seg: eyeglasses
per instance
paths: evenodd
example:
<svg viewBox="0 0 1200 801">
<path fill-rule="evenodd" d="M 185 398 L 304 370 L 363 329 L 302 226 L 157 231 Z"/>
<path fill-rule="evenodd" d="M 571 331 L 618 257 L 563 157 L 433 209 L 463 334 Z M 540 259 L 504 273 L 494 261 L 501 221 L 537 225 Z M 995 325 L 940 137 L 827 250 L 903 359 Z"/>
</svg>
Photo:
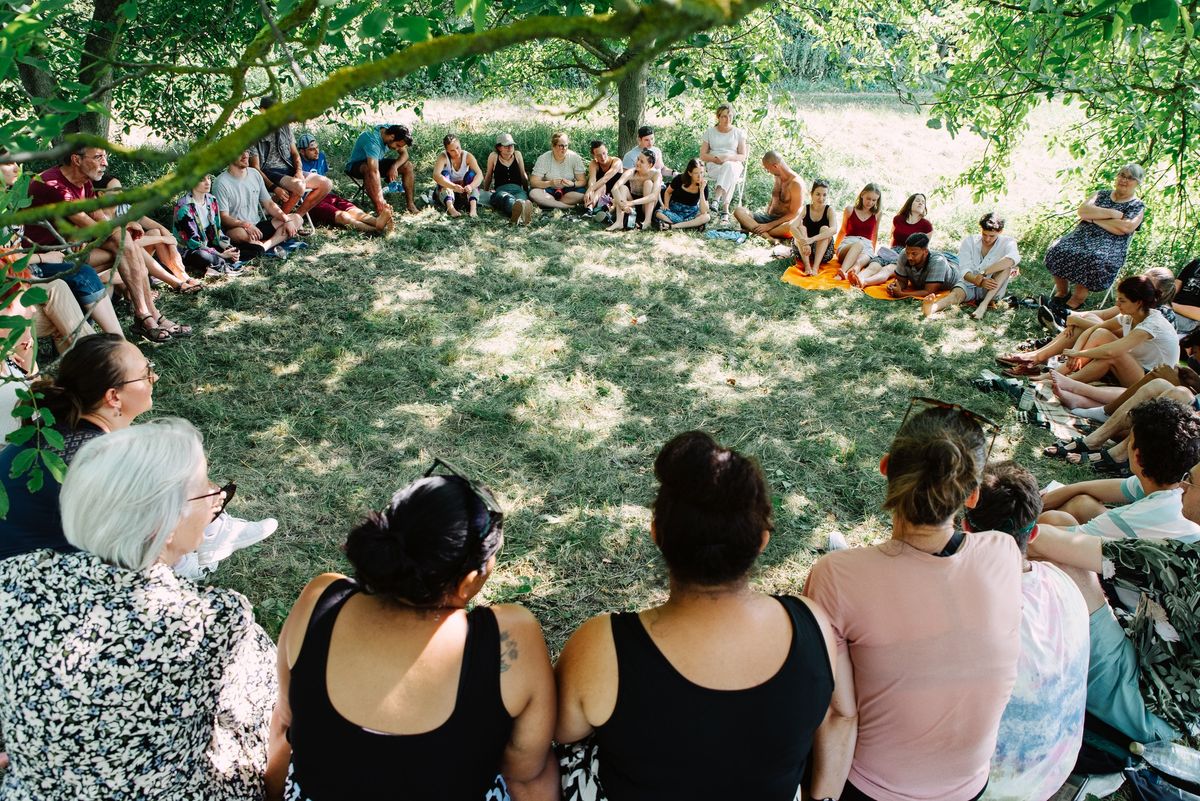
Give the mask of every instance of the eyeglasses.
<svg viewBox="0 0 1200 801">
<path fill-rule="evenodd" d="M 219 488 L 214 488 L 208 493 L 186 499 L 189 501 L 199 500 L 216 497 L 225 494 L 219 506 L 212 516 L 214 522 L 224 511 L 227 505 L 236 492 L 237 487 L 236 482 L 231 481 L 224 486 Z"/>
<path fill-rule="evenodd" d="M 152 384 L 156 382 L 159 377 L 155 370 L 155 363 L 148 360 L 146 364 L 147 368 L 147 374 L 139 377 L 118 382 L 112 386 L 122 386 L 130 383 L 134 383 L 145 380 Z"/>
<path fill-rule="evenodd" d="M 477 484 L 451 464 L 439 458 L 435 458 L 434 463 L 424 472 L 424 477 L 430 477 L 440 468 L 445 472 L 438 474 L 454 478 L 466 484 L 469 490 L 477 497 L 484 507 L 488 516 L 487 526 L 478 534 L 480 542 L 496 527 L 502 524 L 504 514 L 503 510 L 494 496 L 487 488 Z"/>
<path fill-rule="evenodd" d="M 899 430 L 902 430 L 914 407 L 918 403 L 926 407 L 953 410 L 983 428 L 990 428 L 992 433 L 986 453 L 985 459 L 989 457 L 996 438 L 1000 430 L 1000 426 L 991 420 L 960 405 L 922 396 L 912 396 Z"/>
<path fill-rule="evenodd" d="M 1179 483 L 1185 486 L 1190 487 L 1195 485 L 1192 474 L 1192 471 L 1189 470 L 1182 478 Z"/>
<path fill-rule="evenodd" d="M 561 143 L 556 143 L 551 146 L 556 149 L 561 148 L 566 149 L 569 143 L 567 142 L 559 142 Z"/>
</svg>

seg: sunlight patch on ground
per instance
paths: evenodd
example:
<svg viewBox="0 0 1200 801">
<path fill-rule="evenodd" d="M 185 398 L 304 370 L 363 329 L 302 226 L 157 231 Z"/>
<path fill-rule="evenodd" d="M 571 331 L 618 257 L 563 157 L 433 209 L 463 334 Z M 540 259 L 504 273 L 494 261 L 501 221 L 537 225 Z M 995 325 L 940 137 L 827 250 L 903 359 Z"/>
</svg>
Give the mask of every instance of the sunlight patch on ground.
<svg viewBox="0 0 1200 801">
<path fill-rule="evenodd" d="M 628 412 L 624 392 L 619 386 L 608 381 L 599 380 L 579 371 L 564 377 L 546 376 L 530 392 L 528 399 L 515 410 L 515 417 L 529 424 L 533 429 L 546 428 L 582 437 L 591 445 L 607 439 L 626 418 Z"/>
<path fill-rule="evenodd" d="M 472 336 L 464 339 L 464 346 L 458 358 L 459 366 L 479 376 L 498 376 L 521 377 L 534 375 L 556 361 L 558 351 L 565 347 L 564 339 L 551 329 L 533 307 L 527 305 L 513 309 L 480 324 Z"/>
<path fill-rule="evenodd" d="M 396 414 L 414 418 L 420 421 L 427 430 L 434 430 L 440 427 L 453 412 L 453 408 L 448 404 L 409 403 L 396 406 L 392 411 Z M 380 420 L 376 422 L 383 426 L 388 425 L 389 421 L 385 420 Z"/>
<path fill-rule="evenodd" d="M 277 320 L 271 314 L 234 311 L 226 311 L 215 325 L 209 325 L 204 330 L 205 335 L 217 335 L 232 332 L 249 323 L 256 323 L 267 327 L 277 325 Z"/>
<path fill-rule="evenodd" d="M 423 284 L 405 280 L 399 276 L 394 276 L 378 281 L 372 287 L 376 295 L 371 306 L 373 312 L 382 313 L 395 313 L 398 304 L 407 305 L 432 302 L 434 298 L 433 290 Z"/>
<path fill-rule="evenodd" d="M 684 388 L 725 405 L 739 405 L 749 399 L 749 395 L 759 396 L 769 393 L 767 386 L 768 379 L 761 374 L 743 371 L 729 366 L 723 357 L 713 354 L 694 366 L 684 384 Z"/>
<path fill-rule="evenodd" d="M 964 312 L 943 321 L 945 332 L 943 340 L 936 350 L 937 354 L 944 356 L 952 356 L 958 354 L 974 354 L 988 346 L 977 330 L 979 326 L 1007 326 L 1007 321 L 1001 322 L 998 314 L 993 310 L 981 321 L 976 321 Z"/>
<path fill-rule="evenodd" d="M 293 361 L 285 365 L 278 365 L 272 368 L 272 374 L 277 377 L 281 377 L 296 374 L 300 372 L 301 366 L 300 362 Z"/>
<path fill-rule="evenodd" d="M 329 391 L 335 390 L 340 386 L 345 375 L 362 362 L 364 357 L 350 352 L 343 352 L 331 362 L 332 374 L 321 381 L 322 385 Z"/>
</svg>

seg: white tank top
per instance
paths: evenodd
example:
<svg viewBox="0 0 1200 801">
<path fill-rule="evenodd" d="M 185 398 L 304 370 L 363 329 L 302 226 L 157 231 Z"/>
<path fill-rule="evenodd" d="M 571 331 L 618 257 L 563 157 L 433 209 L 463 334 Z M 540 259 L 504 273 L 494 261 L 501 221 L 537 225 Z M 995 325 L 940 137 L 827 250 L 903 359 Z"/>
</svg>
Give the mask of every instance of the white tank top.
<svg viewBox="0 0 1200 801">
<path fill-rule="evenodd" d="M 467 159 L 467 154 L 464 148 L 461 152 L 461 165 L 456 169 L 452 161 L 451 157 L 447 154 L 447 168 L 450 173 L 450 178 L 455 181 L 460 181 L 464 179 L 469 169 L 469 163 Z"/>
</svg>

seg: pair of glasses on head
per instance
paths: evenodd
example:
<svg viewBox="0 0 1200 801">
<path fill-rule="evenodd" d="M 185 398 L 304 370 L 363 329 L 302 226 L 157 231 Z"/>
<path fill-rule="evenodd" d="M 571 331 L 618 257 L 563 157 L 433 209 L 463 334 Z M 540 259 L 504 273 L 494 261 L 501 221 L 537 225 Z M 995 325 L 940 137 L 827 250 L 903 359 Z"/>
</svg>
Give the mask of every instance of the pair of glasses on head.
<svg viewBox="0 0 1200 801">
<path fill-rule="evenodd" d="M 214 522 L 224 511 L 227 505 L 236 492 L 237 487 L 236 482 L 230 481 L 224 486 L 219 488 L 210 484 L 210 492 L 186 499 L 192 501 L 207 499 L 212 499 L 212 503 L 217 503 L 217 499 L 220 498 L 219 505 L 215 510 L 212 516 Z"/>
<path fill-rule="evenodd" d="M 155 369 L 156 365 L 153 361 L 147 360 L 146 365 L 147 371 L 145 375 L 140 376 L 115 383 L 114 386 L 120 386 L 141 381 L 147 381 L 153 384 L 158 380 L 159 376 Z"/>
<path fill-rule="evenodd" d="M 464 483 L 468 488 L 479 500 L 486 510 L 488 518 L 487 525 L 477 534 L 481 542 L 491 531 L 502 523 L 504 514 L 503 510 L 492 493 L 487 488 L 477 484 L 466 476 L 453 465 L 439 458 L 435 458 L 433 463 L 424 473 L 425 478 L 436 475 L 455 478 Z"/>
<path fill-rule="evenodd" d="M 1000 430 L 1000 426 L 991 420 L 960 405 L 922 396 L 912 396 L 904 417 L 898 430 L 902 430 L 913 410 L 919 406 L 922 411 L 926 408 L 948 409 L 956 412 L 978 425 L 986 431 L 990 429 L 991 436 L 984 461 L 989 457 L 996 438 Z"/>
</svg>

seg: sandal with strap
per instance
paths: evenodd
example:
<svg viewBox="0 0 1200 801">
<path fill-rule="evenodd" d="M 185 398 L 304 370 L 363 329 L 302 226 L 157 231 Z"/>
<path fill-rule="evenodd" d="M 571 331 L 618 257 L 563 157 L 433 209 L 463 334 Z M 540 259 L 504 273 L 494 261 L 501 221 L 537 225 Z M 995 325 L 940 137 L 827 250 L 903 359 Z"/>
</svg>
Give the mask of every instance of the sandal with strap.
<svg viewBox="0 0 1200 801">
<path fill-rule="evenodd" d="M 155 320 L 156 324 L 160 326 L 157 330 L 166 330 L 169 336 L 175 338 L 183 338 L 190 337 L 193 332 L 191 326 L 174 323 L 164 328 L 162 326 L 162 321 L 166 318 L 161 313 Z"/>
<path fill-rule="evenodd" d="M 203 283 L 193 278 L 188 278 L 178 287 L 176 291 L 181 294 L 194 294 L 201 291 L 203 288 Z"/>
<path fill-rule="evenodd" d="M 1059 441 L 1043 450 L 1044 455 L 1051 458 L 1067 458 L 1069 454 L 1078 454 L 1091 453 L 1090 448 L 1083 437 L 1076 437 L 1068 441 Z"/>
<path fill-rule="evenodd" d="M 1094 469 L 1101 472 L 1110 472 L 1128 469 L 1128 461 L 1120 462 L 1112 457 L 1106 448 L 1095 450 L 1088 449 L 1078 452 L 1078 461 L 1068 459 L 1069 463 L 1090 466 Z"/>
<path fill-rule="evenodd" d="M 131 329 L 131 333 L 141 337 L 150 342 L 159 343 L 163 343 L 171 340 L 171 334 L 169 330 L 162 328 L 147 328 L 142 321 L 154 319 L 152 315 L 147 314 L 143 316 L 139 317 Z"/>
</svg>

